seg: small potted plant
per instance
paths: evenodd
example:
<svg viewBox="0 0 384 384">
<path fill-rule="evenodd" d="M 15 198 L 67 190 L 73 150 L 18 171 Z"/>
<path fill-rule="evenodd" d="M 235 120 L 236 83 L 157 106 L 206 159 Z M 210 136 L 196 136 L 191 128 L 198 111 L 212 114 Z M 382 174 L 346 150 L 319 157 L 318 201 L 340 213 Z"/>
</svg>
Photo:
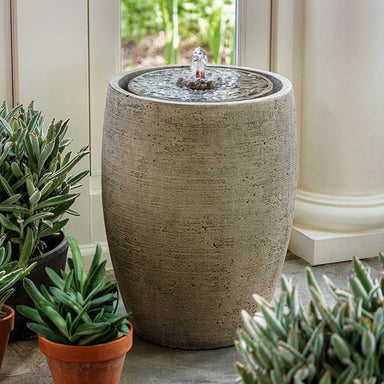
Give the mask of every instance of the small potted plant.
<svg viewBox="0 0 384 384">
<path fill-rule="evenodd" d="M 38 334 L 39 348 L 46 357 L 55 384 L 95 384 L 100 383 L 118 384 L 123 366 L 126 352 L 131 348 L 133 331 L 131 324 L 126 322 L 130 314 L 118 315 L 120 296 L 117 282 L 106 281 L 105 261 L 100 262 L 102 250 L 98 244 L 89 272 L 85 273 L 83 262 L 77 242 L 66 232 L 73 257 L 68 259 L 69 273 L 61 271 L 61 275 L 46 267 L 46 272 L 53 284 L 48 290 L 43 284 L 39 291 L 31 280 L 26 278 L 23 282 L 25 289 L 33 301 L 35 308 L 22 305 L 17 307 L 18 311 L 33 321 L 27 326 Z"/>
<path fill-rule="evenodd" d="M 28 268 L 17 268 L 17 262 L 10 261 L 11 257 L 11 250 L 10 243 L 6 248 L 1 246 L 4 239 L 0 239 L 0 371 L 1 368 L 10 333 L 12 331 L 14 324 L 14 317 L 15 313 L 12 307 L 4 304 L 14 291 L 13 285 L 18 281 L 27 275 L 34 268 L 36 263 L 31 264 Z"/>
<path fill-rule="evenodd" d="M 261 311 L 258 316 L 252 317 L 243 311 L 245 330 L 239 330 L 239 339 L 236 343 L 238 350 L 245 362 L 236 364 L 244 384 L 282 384 L 286 383 L 327 384 L 376 384 L 384 382 L 384 278 L 383 271 L 378 279 L 372 277 L 370 271 L 355 257 L 353 264 L 355 274 L 349 278 L 349 289 L 339 289 L 324 275 L 327 287 L 334 300 L 332 304 L 328 304 L 311 270 L 307 268 L 307 282 L 311 297 L 309 307 L 304 307 L 298 297 L 297 285 L 283 276 L 281 280 L 282 293 L 273 306 L 255 294 L 255 299 Z M 381 264 L 384 268 L 384 256 L 380 255 Z"/>
<path fill-rule="evenodd" d="M 20 105 L 8 111 L 5 101 L 0 109 L 0 236 L 5 238 L 3 243 L 12 245 L 12 258 L 18 261 L 19 267 L 24 267 L 36 260 L 37 266 L 30 277 L 38 285 L 48 283 L 44 270 L 45 266 L 50 266 L 57 272 L 65 267 L 68 244 L 61 230 L 69 220 L 62 215 L 67 213 L 77 215 L 71 208 L 79 194 L 73 191 L 80 186 L 79 181 L 86 176 L 89 171 L 84 171 L 71 175 L 74 166 L 89 153 L 86 147 L 82 148 L 74 155 L 66 150 L 72 140 L 66 137 L 68 121 L 51 122 L 45 133 L 43 129 L 44 118 L 40 111 L 35 110 L 33 101 L 26 110 Z M 23 339 L 28 337 L 25 319 L 17 314 L 15 328 L 11 338 Z M 14 307 L 20 304 L 32 304 L 19 283 L 10 303 Z"/>
</svg>

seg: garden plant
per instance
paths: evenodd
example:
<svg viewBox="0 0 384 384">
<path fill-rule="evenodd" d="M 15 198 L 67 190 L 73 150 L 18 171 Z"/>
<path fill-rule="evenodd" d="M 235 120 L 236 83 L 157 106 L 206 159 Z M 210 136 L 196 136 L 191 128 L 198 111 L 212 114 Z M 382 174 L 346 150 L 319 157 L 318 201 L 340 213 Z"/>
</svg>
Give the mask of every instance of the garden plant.
<svg viewBox="0 0 384 384">
<path fill-rule="evenodd" d="M 342 289 L 335 286 L 330 279 L 324 276 L 327 287 L 334 300 L 334 304 L 328 304 L 311 270 L 307 269 L 307 282 L 311 297 L 309 306 L 305 308 L 299 300 L 297 286 L 284 276 L 281 279 L 282 293 L 273 306 L 259 296 L 254 296 L 260 310 L 259 316 L 252 317 L 243 311 L 244 330 L 239 330 L 239 339 L 236 343 L 237 348 L 245 363 L 236 363 L 244 384 L 320 383 L 318 384 L 378 384 L 384 382 L 384 279 L 382 273 L 379 278 L 373 278 L 370 270 L 355 257 L 353 261 L 354 274 L 349 280 L 349 289 Z M 380 260 L 384 267 L 384 257 L 381 253 Z"/>
<path fill-rule="evenodd" d="M 32 263 L 28 268 L 18 268 L 18 261 L 11 261 L 11 246 L 9 242 L 7 247 L 3 247 L 4 236 L 0 240 L 0 369 L 1 369 L 10 334 L 14 327 L 14 322 L 15 312 L 13 308 L 5 304 L 14 291 L 14 285 L 19 281 L 29 274 L 31 270 L 35 267 L 36 263 Z"/>
<path fill-rule="evenodd" d="M 69 271 L 58 274 L 50 268 L 45 269 L 53 285 L 47 289 L 45 285 L 40 285 L 40 291 L 31 280 L 26 278 L 23 281 L 24 287 L 34 304 L 34 308 L 22 304 L 17 307 L 18 311 L 31 320 L 28 324 L 29 328 L 38 334 L 38 342 L 40 351 L 45 355 L 51 372 L 54 384 L 89 384 L 102 383 L 119 384 L 126 354 L 132 346 L 133 327 L 127 320 L 130 314 L 118 315 L 120 297 L 118 283 L 106 280 L 105 261 L 101 261 L 102 249 L 98 244 L 89 272 L 85 271 L 83 261 L 78 244 L 69 234 L 65 233 L 71 248 L 72 258 L 68 259 Z"/>
<path fill-rule="evenodd" d="M 49 250 L 49 242 L 60 234 L 61 230 L 69 220 L 62 216 L 66 213 L 77 215 L 71 208 L 79 194 L 73 191 L 80 186 L 79 181 L 86 176 L 89 171 L 84 171 L 70 175 L 77 163 L 88 154 L 87 147 L 82 147 L 74 156 L 67 148 L 72 140 L 66 137 L 68 126 L 68 121 L 52 121 L 45 133 L 43 129 L 44 118 L 41 111 L 35 110 L 33 102 L 25 110 L 21 104 L 9 110 L 4 101 L 0 110 L 0 237 L 4 238 L 4 244 L 12 243 L 12 257 L 18 260 L 20 267 L 26 266 L 30 257 L 35 257 Z"/>
<path fill-rule="evenodd" d="M 106 281 L 106 260 L 101 261 L 102 248 L 98 243 L 94 257 L 88 273 L 84 270 L 83 260 L 77 242 L 66 232 L 73 258 L 68 258 L 69 272 L 62 271 L 60 276 L 50 268 L 45 269 L 53 285 L 48 289 L 43 285 L 38 289 L 30 279 L 25 278 L 23 282 L 26 291 L 33 301 L 35 308 L 22 305 L 18 306 L 17 310 L 32 321 L 27 325 L 30 329 L 51 341 L 62 344 L 81 345 L 89 345 L 106 343 L 129 333 L 127 322 L 129 314 L 119 315 L 118 311 L 120 300 L 120 294 L 117 282 Z"/>
<path fill-rule="evenodd" d="M 165 43 L 163 54 L 165 64 L 175 64 L 180 62 L 180 51 L 184 45 L 191 44 L 195 47 L 199 45 L 210 53 L 210 61 L 217 64 L 223 63 L 228 64 L 234 64 L 235 24 L 234 10 L 235 0 L 189 0 L 185 1 L 177 0 L 121 0 L 121 20 L 122 42 L 123 48 L 130 49 L 138 45 L 150 36 L 154 36 L 164 33 Z"/>
<path fill-rule="evenodd" d="M 9 243 L 6 248 L 2 246 L 4 239 L 0 239 L 0 319 L 6 316 L 6 312 L 3 311 L 3 306 L 8 298 L 9 298 L 14 291 L 13 287 L 18 281 L 22 279 L 29 274 L 31 270 L 35 267 L 36 263 L 31 264 L 28 268 L 17 268 L 17 261 L 11 261 L 11 247 Z"/>
</svg>

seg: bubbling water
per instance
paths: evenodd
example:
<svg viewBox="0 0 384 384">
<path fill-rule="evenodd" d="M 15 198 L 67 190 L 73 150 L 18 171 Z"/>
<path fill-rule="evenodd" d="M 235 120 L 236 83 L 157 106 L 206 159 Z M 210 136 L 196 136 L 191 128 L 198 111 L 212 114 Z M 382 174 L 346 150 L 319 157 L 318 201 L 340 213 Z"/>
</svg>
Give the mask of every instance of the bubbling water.
<svg viewBox="0 0 384 384">
<path fill-rule="evenodd" d="M 234 67 L 230 68 L 226 67 L 213 67 L 207 66 L 205 74 L 205 81 L 209 81 L 210 79 L 221 78 L 221 84 L 211 89 L 197 90 L 199 89 L 191 89 L 186 86 L 179 87 L 177 83 L 178 79 L 190 77 L 190 68 L 186 67 L 176 67 L 151 70 L 135 77 L 128 82 L 128 90 L 136 95 L 158 99 L 183 102 L 220 102 L 258 98 L 272 93 L 273 89 L 273 84 L 271 80 L 259 73 L 249 70 Z"/>
<path fill-rule="evenodd" d="M 128 84 L 128 90 L 133 93 L 142 96 L 172 101 L 191 102 L 217 102 L 235 100 L 251 99 L 267 95 L 273 91 L 273 82 L 266 77 L 254 71 L 241 68 L 231 67 L 207 67 L 208 59 L 206 54 L 201 47 L 196 47 L 192 53 L 190 69 L 183 67 L 178 67 L 159 69 L 152 69 L 131 79 Z"/>
</svg>

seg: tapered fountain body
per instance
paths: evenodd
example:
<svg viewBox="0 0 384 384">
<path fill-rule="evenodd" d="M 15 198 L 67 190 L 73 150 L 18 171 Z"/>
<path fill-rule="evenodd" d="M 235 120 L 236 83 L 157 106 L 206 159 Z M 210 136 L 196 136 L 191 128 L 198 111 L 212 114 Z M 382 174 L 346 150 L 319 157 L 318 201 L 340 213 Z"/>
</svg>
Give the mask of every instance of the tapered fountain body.
<svg viewBox="0 0 384 384">
<path fill-rule="evenodd" d="M 103 138 L 103 159 L 102 178 L 104 214 L 109 247 L 115 273 L 120 286 L 126 309 L 133 312 L 132 318 L 137 334 L 150 341 L 171 347 L 186 348 L 214 348 L 232 345 L 241 322 L 240 310 L 255 311 L 252 293 L 258 293 L 270 301 L 282 269 L 292 225 L 296 184 L 296 129 L 294 99 L 291 83 L 283 77 L 272 73 L 242 68 L 269 80 L 272 88 L 261 97 L 249 97 L 230 100 L 194 102 L 162 99 L 135 93 L 130 81 L 152 70 L 136 70 L 122 74 L 111 80 L 108 91 Z M 176 68 L 181 67 L 165 67 L 156 70 Z"/>
</svg>

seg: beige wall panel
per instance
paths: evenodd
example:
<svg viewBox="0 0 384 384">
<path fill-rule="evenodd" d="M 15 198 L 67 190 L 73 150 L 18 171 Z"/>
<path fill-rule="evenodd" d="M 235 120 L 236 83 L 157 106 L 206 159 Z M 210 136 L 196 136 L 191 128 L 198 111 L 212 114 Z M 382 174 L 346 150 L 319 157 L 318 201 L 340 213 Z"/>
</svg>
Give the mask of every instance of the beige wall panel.
<svg viewBox="0 0 384 384">
<path fill-rule="evenodd" d="M 88 85 L 88 33 L 87 0 L 16 0 L 13 12 L 16 48 L 15 52 L 16 100 L 26 104 L 35 99 L 37 107 L 45 112 L 47 124 L 54 116 L 57 120 L 70 118 L 70 127 L 68 136 L 73 138 L 72 150 L 76 150 L 80 147 L 89 143 L 89 108 Z M 90 211 L 89 180 L 84 180 L 81 197 L 77 200 L 76 207 L 81 216 L 71 218 L 69 229 L 82 244 L 90 244 Z M 81 165 L 83 169 L 89 167 L 89 161 L 84 160 Z"/>
<path fill-rule="evenodd" d="M 238 45 L 238 64 L 265 70 L 270 70 L 270 33 L 271 27 L 270 23 L 271 19 L 271 0 L 238 0 L 238 33 L 237 37 Z"/>
<path fill-rule="evenodd" d="M 102 206 L 100 174 L 101 176 L 101 157 L 102 135 L 106 94 L 108 83 L 113 76 L 121 71 L 121 61 L 120 22 L 120 0 L 89 0 L 89 57 L 90 91 L 90 122 L 91 144 L 91 182 L 90 186 L 91 228 L 91 242 L 94 243 L 100 242 L 106 245 L 106 239 Z"/>
<path fill-rule="evenodd" d="M 90 109 L 91 145 L 92 154 L 91 157 L 91 174 L 96 176 L 101 174 L 101 146 L 105 104 L 107 87 L 109 81 L 113 76 L 121 71 L 121 65 L 120 20 L 120 0 L 89 0 L 89 55 L 90 87 Z"/>
<path fill-rule="evenodd" d="M 11 37 L 10 0 L 0 0 L 0 103 L 5 99 L 10 107 L 12 103 L 12 70 L 11 47 Z"/>
<path fill-rule="evenodd" d="M 107 242 L 105 230 L 103 211 L 102 204 L 101 180 L 101 176 L 92 176 L 90 179 L 90 198 L 91 220 L 91 239 L 92 243 L 101 243 L 106 244 Z"/>
<path fill-rule="evenodd" d="M 301 153 L 301 142 L 302 98 L 302 81 L 303 59 L 303 41 L 304 19 L 304 0 L 273 0 L 272 15 L 271 62 L 271 70 L 287 77 L 293 83 L 295 97 L 298 139 L 298 161 L 300 165 Z M 300 169 L 299 167 L 298 178 L 298 183 L 300 186 Z"/>
</svg>

